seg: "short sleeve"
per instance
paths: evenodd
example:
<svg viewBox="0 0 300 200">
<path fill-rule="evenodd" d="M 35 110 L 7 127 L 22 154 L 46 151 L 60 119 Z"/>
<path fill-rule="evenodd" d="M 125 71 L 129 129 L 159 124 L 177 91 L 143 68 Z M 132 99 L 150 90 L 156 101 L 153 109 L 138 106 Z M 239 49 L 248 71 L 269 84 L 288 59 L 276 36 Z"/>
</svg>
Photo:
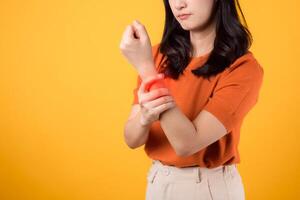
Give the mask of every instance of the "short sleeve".
<svg viewBox="0 0 300 200">
<path fill-rule="evenodd" d="M 133 100 L 132 105 L 137 104 L 138 104 L 138 97 L 137 92 L 140 86 L 142 81 L 140 76 L 138 74 L 137 78 L 136 85 L 134 89 L 133 90 Z"/>
<path fill-rule="evenodd" d="M 227 68 L 224 74 L 222 74 L 214 90 L 212 96 L 208 100 L 203 109 L 209 112 L 215 116 L 224 125 L 227 130 L 227 133 L 231 131 L 237 124 L 241 122 L 245 116 L 253 107 L 257 103 L 260 89 L 262 84 L 264 71 L 258 62 L 254 59 L 250 59 L 240 63 L 235 66 Z"/>
</svg>

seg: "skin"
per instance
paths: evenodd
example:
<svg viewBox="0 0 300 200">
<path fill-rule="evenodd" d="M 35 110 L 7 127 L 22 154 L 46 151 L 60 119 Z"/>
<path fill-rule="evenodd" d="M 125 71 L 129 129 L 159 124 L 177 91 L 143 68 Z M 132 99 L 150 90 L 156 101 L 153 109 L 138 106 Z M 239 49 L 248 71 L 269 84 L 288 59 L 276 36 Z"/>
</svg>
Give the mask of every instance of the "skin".
<svg viewBox="0 0 300 200">
<path fill-rule="evenodd" d="M 211 14 L 214 4 L 214 0 L 169 0 L 169 3 L 174 16 L 177 20 L 183 29 L 190 32 L 191 44 L 194 51 L 191 56 L 197 56 L 202 55 L 207 53 L 213 49 L 213 43 L 216 35 L 215 31 L 216 27 L 215 19 L 212 19 Z M 188 19 L 182 20 L 177 16 L 180 14 L 191 14 Z"/>
<path fill-rule="evenodd" d="M 158 106 L 166 107 L 166 109 L 160 113 L 159 118 L 160 124 L 167 138 L 178 156 L 188 156 L 197 152 L 223 137 L 227 132 L 226 128 L 214 115 L 204 109 L 198 114 L 196 118 L 192 121 L 185 116 L 176 105 L 176 103 L 172 100 L 168 92 L 156 89 L 157 96 L 167 96 L 154 106 L 149 108 L 148 112 Z M 211 12 L 214 4 L 214 0 L 169 0 L 171 10 L 183 29 L 190 31 L 191 41 L 194 50 L 190 54 L 197 57 L 207 53 L 212 49 L 215 36 L 215 20 L 210 20 Z M 138 63 L 134 67 L 143 78 L 148 76 L 142 72 L 150 71 L 154 68 L 154 64 L 149 64 L 149 53 L 151 48 L 150 41 L 148 36 L 144 26 L 139 23 L 134 22 L 131 26 L 136 27 L 131 29 L 127 27 L 127 35 L 121 40 L 125 43 L 128 39 L 130 34 L 134 34 L 134 30 L 138 30 L 142 45 L 131 44 L 127 43 L 127 49 L 121 44 L 123 55 L 129 55 L 126 50 L 131 48 L 131 52 L 135 52 L 126 58 L 132 63 Z M 148 120 L 149 123 L 143 124 L 142 116 L 147 119 L 146 114 L 141 107 L 148 102 L 153 101 L 153 98 L 133 106 L 124 130 L 124 135 L 126 143 L 132 148 L 136 148 L 144 144 L 147 140 L 152 120 Z M 177 15 L 184 13 L 191 13 L 188 19 L 182 20 Z M 147 93 L 140 93 L 139 98 L 143 99 Z M 168 109 L 167 102 L 173 102 Z M 148 77 L 155 77 L 155 72 Z M 134 47 L 137 51 L 133 51 Z M 146 59 L 143 61 L 139 60 Z"/>
<path fill-rule="evenodd" d="M 140 76 L 141 76 L 142 80 L 146 79 L 148 77 L 154 77 L 157 73 L 154 66 L 154 61 L 152 56 L 152 52 L 150 39 L 145 28 L 141 23 L 134 19 L 133 23 L 127 26 L 123 34 L 122 39 L 120 45 L 121 52 L 127 60 L 137 71 Z"/>
<path fill-rule="evenodd" d="M 159 119 L 161 113 L 171 108 L 175 107 L 175 103 L 167 88 L 161 88 L 153 90 L 148 92 L 149 85 L 163 78 L 162 74 L 158 74 L 148 78 L 142 82 L 137 93 L 138 94 L 139 104 L 133 105 L 131 113 L 129 117 L 125 126 L 124 133 L 124 137 L 125 141 L 130 148 L 136 148 L 144 144 L 148 137 L 150 127 L 153 122 Z"/>
</svg>

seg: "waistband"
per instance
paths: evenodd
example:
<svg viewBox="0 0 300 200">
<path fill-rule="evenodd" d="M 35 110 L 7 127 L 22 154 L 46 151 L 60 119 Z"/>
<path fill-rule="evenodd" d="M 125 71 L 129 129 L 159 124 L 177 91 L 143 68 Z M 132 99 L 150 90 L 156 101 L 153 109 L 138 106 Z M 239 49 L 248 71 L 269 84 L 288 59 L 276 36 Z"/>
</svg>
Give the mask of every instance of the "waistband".
<svg viewBox="0 0 300 200">
<path fill-rule="evenodd" d="M 152 182 L 156 176 L 163 176 L 165 180 L 166 179 L 173 180 L 196 180 L 197 183 L 201 182 L 202 179 L 207 176 L 216 175 L 224 173 L 225 171 L 236 170 L 236 164 L 227 165 L 223 165 L 213 168 L 209 168 L 197 166 L 185 167 L 179 167 L 167 165 L 165 165 L 158 160 L 152 160 L 152 164 L 150 168 L 147 176 L 149 181 Z"/>
</svg>

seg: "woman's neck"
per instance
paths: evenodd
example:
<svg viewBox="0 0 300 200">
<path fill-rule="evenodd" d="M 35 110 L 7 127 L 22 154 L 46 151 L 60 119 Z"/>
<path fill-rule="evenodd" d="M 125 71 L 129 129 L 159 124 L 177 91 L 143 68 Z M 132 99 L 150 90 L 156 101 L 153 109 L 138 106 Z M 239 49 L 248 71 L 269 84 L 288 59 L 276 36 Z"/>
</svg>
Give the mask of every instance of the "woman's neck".
<svg viewBox="0 0 300 200">
<path fill-rule="evenodd" d="M 190 38 L 192 47 L 192 51 L 191 53 L 193 57 L 195 57 L 203 55 L 209 52 L 213 49 L 213 46 L 216 34 L 215 27 L 215 20 L 211 25 L 207 26 L 207 28 L 203 30 L 190 30 Z"/>
</svg>

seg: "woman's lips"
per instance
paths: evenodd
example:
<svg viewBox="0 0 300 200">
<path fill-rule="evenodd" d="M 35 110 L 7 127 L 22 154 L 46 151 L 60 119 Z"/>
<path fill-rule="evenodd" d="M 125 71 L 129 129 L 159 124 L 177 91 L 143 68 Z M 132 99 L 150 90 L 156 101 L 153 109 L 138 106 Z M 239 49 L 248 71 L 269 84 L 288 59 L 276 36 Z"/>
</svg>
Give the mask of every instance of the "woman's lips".
<svg viewBox="0 0 300 200">
<path fill-rule="evenodd" d="M 182 20 L 184 20 L 188 18 L 191 14 L 182 14 L 184 15 L 179 15 L 178 18 Z"/>
</svg>

